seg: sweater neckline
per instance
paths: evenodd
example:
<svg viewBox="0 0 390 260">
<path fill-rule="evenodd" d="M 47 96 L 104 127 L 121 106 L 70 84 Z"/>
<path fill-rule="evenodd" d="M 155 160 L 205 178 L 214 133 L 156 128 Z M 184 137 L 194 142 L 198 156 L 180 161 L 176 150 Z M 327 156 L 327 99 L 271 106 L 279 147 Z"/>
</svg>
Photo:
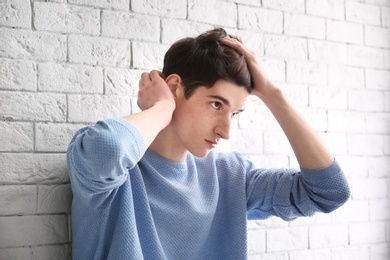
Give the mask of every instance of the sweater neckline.
<svg viewBox="0 0 390 260">
<path fill-rule="evenodd" d="M 162 166 L 176 169 L 181 170 L 183 169 L 187 169 L 187 161 L 190 155 L 188 153 L 186 157 L 186 158 L 183 162 L 179 162 L 173 161 L 162 156 L 149 149 L 147 149 L 145 153 L 145 155 L 147 158 L 152 160 L 156 162 Z"/>
</svg>

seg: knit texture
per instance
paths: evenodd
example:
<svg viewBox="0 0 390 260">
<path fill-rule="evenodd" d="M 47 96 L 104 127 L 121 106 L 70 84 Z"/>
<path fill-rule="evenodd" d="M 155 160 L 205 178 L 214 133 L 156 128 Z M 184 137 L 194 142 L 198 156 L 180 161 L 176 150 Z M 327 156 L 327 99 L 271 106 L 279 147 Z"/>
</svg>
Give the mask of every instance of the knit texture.
<svg viewBox="0 0 390 260">
<path fill-rule="evenodd" d="M 147 149 L 140 133 L 132 123 L 120 118 L 97 122 L 94 126 L 80 129 L 73 138 L 68 149 L 67 157 L 73 195 L 72 212 L 73 260 L 98 259 L 167 259 L 171 260 L 210 259 L 247 259 L 246 234 L 247 219 L 264 219 L 274 215 L 289 221 L 301 216 L 310 216 L 317 212 L 329 212 L 337 208 L 349 199 L 350 192 L 349 187 L 341 169 L 336 161 L 328 167 L 319 170 L 291 169 L 258 169 L 250 162 L 237 153 L 222 153 L 214 151 L 204 158 L 199 158 L 189 154 L 183 163 L 170 161 Z"/>
</svg>

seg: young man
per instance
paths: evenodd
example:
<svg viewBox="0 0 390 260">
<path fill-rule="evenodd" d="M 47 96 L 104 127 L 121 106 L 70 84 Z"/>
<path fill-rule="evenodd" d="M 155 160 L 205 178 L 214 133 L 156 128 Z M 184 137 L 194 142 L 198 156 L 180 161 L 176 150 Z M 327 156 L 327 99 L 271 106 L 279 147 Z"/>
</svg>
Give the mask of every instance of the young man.
<svg viewBox="0 0 390 260">
<path fill-rule="evenodd" d="M 247 255 L 246 242 L 246 219 L 264 219 L 274 215 L 289 221 L 301 216 L 310 216 L 317 212 L 329 212 L 341 206 L 349 197 L 349 188 L 341 169 L 315 132 L 302 118 L 290 104 L 280 90 L 266 77 L 254 53 L 246 48 L 240 41 L 227 35 L 223 29 L 214 29 L 194 38 L 186 38 L 175 43 L 165 55 L 163 74 L 159 72 L 143 73 L 139 85 L 138 104 L 142 112 L 132 115 L 98 122 L 93 126 L 80 129 L 71 141 L 68 151 L 68 161 L 72 188 L 74 196 L 72 208 L 73 259 L 225 259 L 245 259 Z M 246 98 L 250 94 L 255 95 L 265 103 L 278 121 L 289 140 L 300 165 L 301 169 L 256 169 L 252 163 L 236 153 L 221 153 L 214 150 L 220 139 L 228 139 L 232 117 L 244 110 Z"/>
</svg>

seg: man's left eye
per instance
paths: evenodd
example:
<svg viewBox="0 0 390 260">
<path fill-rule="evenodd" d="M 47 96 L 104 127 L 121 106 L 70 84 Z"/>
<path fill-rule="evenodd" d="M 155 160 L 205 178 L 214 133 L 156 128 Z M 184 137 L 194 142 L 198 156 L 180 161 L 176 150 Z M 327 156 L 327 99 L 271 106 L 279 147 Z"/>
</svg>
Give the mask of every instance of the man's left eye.
<svg viewBox="0 0 390 260">
<path fill-rule="evenodd" d="M 219 109 L 221 105 L 221 103 L 219 102 L 211 102 L 211 106 L 215 109 Z"/>
</svg>

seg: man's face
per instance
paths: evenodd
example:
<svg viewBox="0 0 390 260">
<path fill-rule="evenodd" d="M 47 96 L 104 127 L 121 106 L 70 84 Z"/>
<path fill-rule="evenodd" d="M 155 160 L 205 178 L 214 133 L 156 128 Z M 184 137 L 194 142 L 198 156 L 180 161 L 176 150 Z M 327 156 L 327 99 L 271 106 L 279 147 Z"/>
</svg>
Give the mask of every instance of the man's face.
<svg viewBox="0 0 390 260">
<path fill-rule="evenodd" d="M 217 145 L 220 139 L 229 139 L 231 122 L 235 115 L 243 111 L 247 96 L 249 95 L 246 89 L 224 80 L 218 80 L 211 88 L 201 87 L 197 88 L 188 100 L 184 96 L 184 90 L 181 86 L 176 99 L 176 108 L 173 115 L 172 124 L 177 137 L 177 143 L 184 149 L 199 157 L 204 157 Z"/>
</svg>

